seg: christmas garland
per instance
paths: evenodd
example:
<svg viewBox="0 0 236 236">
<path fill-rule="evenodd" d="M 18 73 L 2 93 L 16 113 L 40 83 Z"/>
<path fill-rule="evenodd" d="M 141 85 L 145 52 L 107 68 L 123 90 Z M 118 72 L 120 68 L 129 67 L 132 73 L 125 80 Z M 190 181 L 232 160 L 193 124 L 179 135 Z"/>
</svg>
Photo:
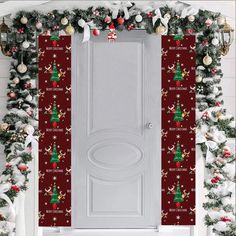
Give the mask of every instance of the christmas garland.
<svg viewBox="0 0 236 236">
<path fill-rule="evenodd" d="M 228 136 L 235 137 L 235 130 L 232 116 L 228 115 L 223 107 L 222 92 L 220 82 L 223 75 L 220 66 L 220 55 L 218 33 L 224 23 L 224 17 L 217 13 L 199 10 L 196 14 L 175 10 L 167 6 L 143 10 L 136 7 L 134 3 L 126 2 L 112 8 L 99 7 L 95 8 L 91 7 L 86 10 L 77 9 L 60 12 L 55 10 L 46 14 L 35 11 L 31 12 L 18 12 L 13 20 L 12 31 L 10 35 L 10 41 L 8 55 L 12 57 L 12 62 L 10 72 L 10 80 L 8 84 L 8 100 L 7 107 L 10 112 L 2 119 L 4 123 L 0 124 L 0 142 L 5 145 L 6 161 L 6 166 L 0 177 L 0 235 L 8 235 L 15 229 L 15 212 L 12 204 L 20 191 L 25 191 L 27 187 L 29 170 L 27 163 L 37 156 L 37 140 L 41 134 L 38 128 L 38 120 L 37 101 L 41 93 L 37 88 L 37 55 L 44 52 L 37 51 L 37 34 L 49 34 L 57 36 L 63 32 L 70 35 L 76 32 L 84 33 L 84 41 L 88 41 L 91 27 L 94 37 L 98 37 L 101 31 L 109 29 L 108 36 L 108 41 L 113 41 L 117 38 L 116 31 L 139 29 L 145 29 L 147 33 L 168 34 L 197 34 L 197 40 L 196 51 L 197 55 L 196 98 L 197 102 L 196 109 L 197 118 L 196 122 L 197 142 L 200 146 L 206 161 L 206 166 L 209 176 L 205 181 L 205 186 L 208 191 L 207 195 L 208 201 L 203 205 L 207 212 L 205 219 L 205 224 L 213 227 L 213 231 L 218 235 L 231 236 L 235 235 L 235 216 L 231 198 L 234 188 L 235 173 L 234 168 L 235 156 L 226 144 Z"/>
</svg>

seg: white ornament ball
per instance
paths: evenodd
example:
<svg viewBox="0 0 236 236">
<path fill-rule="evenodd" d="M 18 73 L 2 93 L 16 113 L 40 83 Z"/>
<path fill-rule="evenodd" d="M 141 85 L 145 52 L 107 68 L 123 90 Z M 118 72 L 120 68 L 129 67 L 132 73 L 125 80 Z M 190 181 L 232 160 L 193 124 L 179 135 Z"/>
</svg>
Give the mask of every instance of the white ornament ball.
<svg viewBox="0 0 236 236">
<path fill-rule="evenodd" d="M 28 41 L 24 41 L 22 44 L 23 48 L 25 49 L 29 48 L 30 44 Z"/>
<path fill-rule="evenodd" d="M 67 25 L 68 23 L 68 19 L 65 17 L 64 16 L 61 20 L 61 24 L 63 25 Z"/>
<path fill-rule="evenodd" d="M 188 19 L 191 23 L 192 22 L 195 20 L 195 16 L 194 15 L 190 15 L 189 17 L 188 15 Z"/>
<path fill-rule="evenodd" d="M 29 135 L 33 135 L 33 134 L 35 130 L 33 126 L 28 124 L 28 126 L 27 124 L 24 128 L 24 132 L 28 134 Z"/>
<path fill-rule="evenodd" d="M 21 80 L 17 77 L 16 77 L 12 80 L 14 84 L 18 84 L 20 81 Z"/>
<path fill-rule="evenodd" d="M 217 87 L 214 87 L 212 92 L 214 93 L 212 94 L 216 94 L 214 95 L 218 94 L 219 90 Z"/>
<path fill-rule="evenodd" d="M 201 75 L 197 75 L 196 78 L 196 82 L 199 83 L 201 82 L 203 78 L 202 77 Z"/>
<path fill-rule="evenodd" d="M 6 131 L 8 129 L 9 125 L 10 124 L 5 123 L 1 123 L 3 124 L 0 124 L 0 130 L 2 131 Z"/>
<path fill-rule="evenodd" d="M 171 19 L 171 15 L 168 13 L 167 12 L 164 16 L 164 18 L 170 20 Z"/>
<path fill-rule="evenodd" d="M 84 28 L 84 27 L 86 23 L 83 19 L 81 19 L 78 21 L 78 25 L 82 28 Z"/>
<path fill-rule="evenodd" d="M 21 73 L 25 73 L 27 70 L 27 66 L 24 64 L 22 63 L 17 66 L 17 71 Z"/>
<path fill-rule="evenodd" d="M 42 24 L 39 20 L 36 24 L 36 28 L 39 29 L 43 28 L 42 27 Z"/>
<path fill-rule="evenodd" d="M 225 17 L 221 15 L 221 17 L 220 15 L 217 19 L 217 24 L 220 25 L 224 25 L 225 23 Z"/>
<path fill-rule="evenodd" d="M 229 228 L 226 222 L 221 221 L 217 222 L 214 226 L 214 228 L 218 231 L 224 232 L 229 230 Z"/>
<path fill-rule="evenodd" d="M 25 16 L 22 16 L 20 20 L 21 23 L 23 24 L 27 24 L 28 20 Z"/>
<path fill-rule="evenodd" d="M 203 61 L 204 65 L 210 65 L 212 62 L 212 58 L 207 54 L 203 59 Z"/>
<path fill-rule="evenodd" d="M 219 40 L 217 38 L 213 38 L 211 42 L 214 46 L 217 46 L 219 44 Z"/>
<path fill-rule="evenodd" d="M 27 100 L 25 101 L 30 101 L 28 102 L 32 101 L 33 97 L 29 94 L 28 94 L 25 99 Z"/>
<path fill-rule="evenodd" d="M 135 16 L 135 21 L 139 23 L 142 22 L 143 18 L 140 14 L 139 14 Z"/>
<path fill-rule="evenodd" d="M 212 20 L 208 18 L 205 22 L 205 24 L 208 28 L 209 27 L 212 25 L 213 21 Z"/>
</svg>

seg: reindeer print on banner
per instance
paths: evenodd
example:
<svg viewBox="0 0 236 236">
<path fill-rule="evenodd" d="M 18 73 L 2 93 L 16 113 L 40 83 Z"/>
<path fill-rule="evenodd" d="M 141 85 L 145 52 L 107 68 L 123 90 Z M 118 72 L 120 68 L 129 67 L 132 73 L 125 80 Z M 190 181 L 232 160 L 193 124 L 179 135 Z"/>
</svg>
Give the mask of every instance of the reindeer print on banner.
<svg viewBox="0 0 236 236">
<path fill-rule="evenodd" d="M 71 226 L 71 36 L 54 37 L 46 36 L 39 36 L 38 62 L 39 64 L 39 91 L 38 95 L 39 103 L 39 188 L 39 226 Z"/>
<path fill-rule="evenodd" d="M 195 36 L 185 35 L 176 35 L 174 36 L 162 36 L 162 87 L 161 91 L 162 101 L 162 128 L 161 132 L 162 142 L 162 169 L 161 173 L 162 179 L 162 209 L 161 216 L 163 225 L 195 225 L 195 132 L 196 128 L 195 123 L 195 65 L 196 61 L 195 48 Z"/>
</svg>

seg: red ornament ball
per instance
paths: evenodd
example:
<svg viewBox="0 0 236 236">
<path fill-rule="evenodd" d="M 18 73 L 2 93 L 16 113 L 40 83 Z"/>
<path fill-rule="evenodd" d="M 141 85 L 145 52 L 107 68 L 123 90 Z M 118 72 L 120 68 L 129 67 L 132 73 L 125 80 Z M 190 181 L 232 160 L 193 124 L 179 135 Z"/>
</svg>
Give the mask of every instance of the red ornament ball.
<svg viewBox="0 0 236 236">
<path fill-rule="evenodd" d="M 223 154 L 225 158 L 229 158 L 231 156 L 231 152 L 229 150 L 225 150 Z"/>
<path fill-rule="evenodd" d="M 192 29 L 187 29 L 186 32 L 187 34 L 191 34 L 195 31 Z"/>
<path fill-rule="evenodd" d="M 95 29 L 94 28 L 92 32 L 94 36 L 99 36 L 100 34 L 100 30 L 96 28 Z"/>
<path fill-rule="evenodd" d="M 110 24 L 111 22 L 111 17 L 110 16 L 106 16 L 104 20 L 106 22 L 104 23 Z"/>
<path fill-rule="evenodd" d="M 26 164 L 22 163 L 18 165 L 18 169 L 21 171 L 25 171 L 29 168 L 28 167 Z"/>
<path fill-rule="evenodd" d="M 120 17 L 118 19 L 117 17 L 117 22 L 119 25 L 123 25 L 125 20 L 123 19 L 125 18 Z"/>
<path fill-rule="evenodd" d="M 8 94 L 9 97 L 13 99 L 17 98 L 16 97 L 16 93 L 12 91 L 11 90 Z"/>
</svg>

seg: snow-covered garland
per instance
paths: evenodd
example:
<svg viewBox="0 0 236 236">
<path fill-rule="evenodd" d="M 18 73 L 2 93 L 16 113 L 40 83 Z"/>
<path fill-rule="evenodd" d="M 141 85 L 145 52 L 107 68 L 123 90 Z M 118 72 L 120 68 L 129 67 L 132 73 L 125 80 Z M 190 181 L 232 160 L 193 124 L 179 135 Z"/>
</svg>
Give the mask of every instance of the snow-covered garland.
<svg viewBox="0 0 236 236">
<path fill-rule="evenodd" d="M 8 113 L 3 119 L 4 123 L 0 124 L 0 141 L 5 145 L 6 161 L 6 167 L 0 177 L 0 236 L 8 235 L 15 229 L 15 215 L 13 203 L 19 192 L 27 189 L 29 169 L 28 162 L 37 157 L 37 140 L 41 135 L 38 129 L 37 99 L 41 94 L 37 87 L 37 55 L 44 52 L 36 50 L 37 35 L 42 33 L 55 35 L 64 32 L 71 35 L 75 32 L 84 33 L 84 41 L 89 40 L 88 29 L 93 28 L 93 36 L 99 36 L 99 31 L 109 29 L 121 31 L 125 29 L 130 30 L 142 28 L 146 29 L 147 33 L 168 34 L 197 34 L 197 44 L 196 48 L 197 58 L 196 64 L 197 68 L 196 86 L 197 112 L 196 128 L 197 132 L 197 143 L 201 146 L 206 162 L 206 166 L 209 176 L 205 183 L 208 193 L 208 201 L 203 206 L 208 212 L 205 218 L 206 225 L 213 226 L 213 230 L 218 235 L 231 236 L 235 235 L 235 216 L 231 198 L 234 190 L 234 184 L 235 172 L 234 168 L 235 156 L 226 145 L 227 137 L 235 137 L 233 118 L 225 112 L 221 98 L 222 92 L 220 82 L 223 75 L 220 69 L 220 57 L 218 33 L 219 29 L 223 27 L 224 19 L 220 14 L 201 10 L 197 12 L 190 8 L 182 10 L 174 9 L 167 6 L 158 8 L 152 7 L 140 10 L 134 3 L 123 2 L 119 5 L 115 5 L 111 8 L 98 7 L 85 10 L 76 9 L 72 11 L 59 12 L 55 10 L 46 14 L 35 12 L 18 12 L 13 20 L 12 31 L 10 37 L 10 45 L 8 54 L 13 58 L 10 73 L 10 80 L 8 86 Z"/>
</svg>

